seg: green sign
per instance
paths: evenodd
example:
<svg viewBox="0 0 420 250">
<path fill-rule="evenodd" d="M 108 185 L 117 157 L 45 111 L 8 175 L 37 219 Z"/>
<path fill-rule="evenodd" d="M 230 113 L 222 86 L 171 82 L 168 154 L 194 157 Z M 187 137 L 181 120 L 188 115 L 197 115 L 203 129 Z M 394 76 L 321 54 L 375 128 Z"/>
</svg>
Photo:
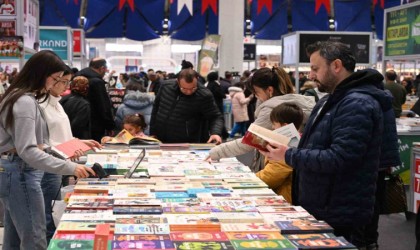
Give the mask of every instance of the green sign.
<svg viewBox="0 0 420 250">
<path fill-rule="evenodd" d="M 402 162 L 401 166 L 399 166 L 395 167 L 395 169 L 394 173 L 396 173 L 400 175 L 403 180 L 405 184 L 410 184 L 410 175 L 411 155 L 411 151 L 413 146 L 413 142 L 419 142 L 420 140 L 420 135 L 399 135 L 398 137 L 399 149 L 400 157 Z"/>
<path fill-rule="evenodd" d="M 392 11 L 387 12 L 386 16 L 385 45 L 385 56 L 403 56 L 420 54 L 420 5 L 410 7 Z"/>
<path fill-rule="evenodd" d="M 69 49 L 72 49 L 72 45 L 71 43 L 69 47 L 68 40 L 68 29 L 54 29 L 40 28 L 40 49 L 43 50 L 50 50 L 54 52 L 63 60 L 69 60 Z"/>
</svg>

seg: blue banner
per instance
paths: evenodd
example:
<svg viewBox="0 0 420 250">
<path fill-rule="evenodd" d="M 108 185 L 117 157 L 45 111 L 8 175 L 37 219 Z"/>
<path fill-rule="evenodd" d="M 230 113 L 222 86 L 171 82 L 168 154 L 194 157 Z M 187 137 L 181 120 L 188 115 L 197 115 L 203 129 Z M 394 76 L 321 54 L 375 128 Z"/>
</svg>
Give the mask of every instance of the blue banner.
<svg viewBox="0 0 420 250">
<path fill-rule="evenodd" d="M 383 40 L 383 28 L 384 12 L 384 8 L 389 8 L 393 7 L 398 6 L 402 3 L 401 2 L 400 0 L 384 0 L 384 6 L 382 7 L 380 3 L 382 1 L 378 0 L 374 8 L 375 27 L 376 29 L 377 39 Z"/>
<path fill-rule="evenodd" d="M 218 34 L 218 15 L 214 12 L 212 8 L 207 8 L 203 14 L 202 11 L 202 0 L 192 0 L 192 9 L 191 13 L 187 5 L 184 5 L 178 15 L 178 0 L 174 0 L 171 4 L 170 9 L 170 22 L 169 33 L 172 39 L 176 39 L 190 41 L 202 40 L 206 35 L 206 26 L 208 26 L 208 34 Z"/>
<path fill-rule="evenodd" d="M 69 26 L 73 28 L 80 28 L 78 18 L 79 20 L 80 8 L 80 1 L 76 0 L 70 0 L 66 1 L 60 0 L 45 0 L 40 2 L 40 26 Z"/>
<path fill-rule="evenodd" d="M 87 21 L 85 29 L 87 38 L 112 38 L 125 37 L 134 40 L 144 41 L 159 38 L 159 35 L 162 34 L 162 21 L 164 17 L 164 8 L 165 0 L 134 0 L 133 5 L 131 5 L 127 2 L 123 1 L 125 4 L 120 6 L 120 0 L 115 0 L 111 1 L 107 0 L 90 0 L 88 3 L 86 17 L 87 15 Z"/>
<path fill-rule="evenodd" d="M 292 27 L 293 31 L 329 31 L 328 17 L 328 13 L 324 5 L 322 5 L 317 14 L 315 11 L 315 0 L 293 0 L 291 10 L 292 8 Z"/>
<path fill-rule="evenodd" d="M 251 34 L 255 36 L 256 39 L 260 39 L 277 40 L 281 39 L 281 36 L 288 33 L 287 11 L 288 5 L 288 0 L 277 0 L 272 2 L 272 15 L 266 6 L 262 8 L 258 14 L 258 1 L 253 1 L 251 7 L 251 17 L 252 25 Z"/>
<path fill-rule="evenodd" d="M 334 0 L 335 20 L 335 27 L 336 31 L 357 31 L 370 32 L 372 31 L 371 18 L 371 2 L 364 0 Z"/>
</svg>

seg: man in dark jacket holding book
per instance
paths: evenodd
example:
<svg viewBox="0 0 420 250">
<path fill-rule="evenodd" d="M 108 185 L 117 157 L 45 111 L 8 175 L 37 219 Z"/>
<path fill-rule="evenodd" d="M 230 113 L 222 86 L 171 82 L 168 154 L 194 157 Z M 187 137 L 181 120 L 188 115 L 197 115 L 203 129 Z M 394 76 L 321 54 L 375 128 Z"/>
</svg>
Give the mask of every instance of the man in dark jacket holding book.
<svg viewBox="0 0 420 250">
<path fill-rule="evenodd" d="M 384 132 L 384 114 L 392 109 L 392 96 L 383 90 L 382 84 L 383 76 L 375 70 L 365 70 L 354 72 L 356 62 L 351 50 L 344 44 L 336 42 L 326 41 L 308 46 L 307 51 L 310 56 L 311 74 L 330 95 L 320 100 L 315 107 L 308 121 L 301 139 L 298 148 L 289 148 L 285 145 L 275 144 L 267 146 L 268 153 L 261 152 L 270 159 L 277 160 L 283 160 L 294 169 L 293 200 L 296 204 L 303 207 L 320 220 L 324 220 L 333 227 L 337 236 L 343 236 L 357 247 L 366 247 L 366 242 L 360 232 L 372 218 L 374 206 L 377 175 L 381 157 L 382 139 Z"/>
<path fill-rule="evenodd" d="M 221 134 L 223 126 L 223 117 L 216 105 L 212 93 L 206 88 L 197 82 L 197 78 L 198 74 L 192 69 L 184 69 L 179 74 L 176 83 L 166 83 L 161 86 L 159 93 L 155 100 L 152 113 L 150 125 L 150 134 L 155 136 L 164 143 L 187 143 L 212 142 L 221 143 Z"/>
</svg>

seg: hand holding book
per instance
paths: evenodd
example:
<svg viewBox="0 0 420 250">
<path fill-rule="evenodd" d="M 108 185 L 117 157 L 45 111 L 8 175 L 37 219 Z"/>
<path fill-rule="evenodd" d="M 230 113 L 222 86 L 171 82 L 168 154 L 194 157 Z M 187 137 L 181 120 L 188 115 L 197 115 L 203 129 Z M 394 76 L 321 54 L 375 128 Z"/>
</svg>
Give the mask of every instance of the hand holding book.
<svg viewBox="0 0 420 250">
<path fill-rule="evenodd" d="M 288 149 L 289 148 L 288 146 L 281 143 L 273 142 L 269 142 L 269 143 L 266 147 L 266 148 L 268 151 L 259 150 L 260 153 L 265 156 L 268 160 L 283 161 L 285 160 L 285 153 Z"/>
</svg>

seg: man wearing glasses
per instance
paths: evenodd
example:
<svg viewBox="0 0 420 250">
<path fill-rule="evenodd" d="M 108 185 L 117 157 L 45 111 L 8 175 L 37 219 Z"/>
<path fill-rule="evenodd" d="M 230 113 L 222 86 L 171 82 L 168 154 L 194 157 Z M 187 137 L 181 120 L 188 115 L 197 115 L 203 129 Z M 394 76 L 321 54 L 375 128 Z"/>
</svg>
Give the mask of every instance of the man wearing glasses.
<svg viewBox="0 0 420 250">
<path fill-rule="evenodd" d="M 76 76 L 82 76 L 86 77 L 89 81 L 89 88 L 87 97 L 91 107 L 91 135 L 93 140 L 100 141 L 103 136 L 105 136 L 108 131 L 112 131 L 114 129 L 115 125 L 113 117 L 112 112 L 111 102 L 105 86 L 106 82 L 102 79 L 108 70 L 106 60 L 102 58 L 95 58 L 90 61 L 88 68 L 83 69 L 76 74 Z"/>
<path fill-rule="evenodd" d="M 198 73 L 191 69 L 184 69 L 179 74 L 176 83 L 166 83 L 161 86 L 158 96 L 155 100 L 150 125 L 150 133 L 155 136 L 164 143 L 193 143 L 214 142 L 218 144 L 222 141 L 220 136 L 223 128 L 223 117 L 216 105 L 212 93 L 202 85 L 197 82 Z"/>
</svg>

